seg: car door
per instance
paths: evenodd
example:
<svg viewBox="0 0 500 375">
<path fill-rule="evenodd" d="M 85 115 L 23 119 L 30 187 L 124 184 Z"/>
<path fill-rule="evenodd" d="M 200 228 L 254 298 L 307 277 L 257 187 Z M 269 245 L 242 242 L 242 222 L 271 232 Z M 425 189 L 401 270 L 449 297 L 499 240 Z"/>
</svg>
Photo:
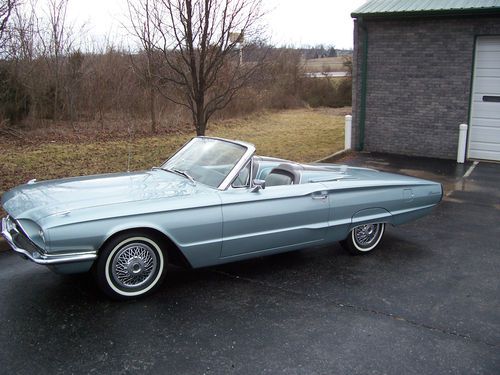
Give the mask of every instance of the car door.
<svg viewBox="0 0 500 375">
<path fill-rule="evenodd" d="M 221 253 L 221 257 L 232 257 L 257 252 L 264 252 L 275 253 L 314 244 L 320 244 L 325 238 L 328 224 L 329 206 L 327 193 L 324 185 L 320 183 L 308 183 L 292 185 L 272 186 L 253 192 L 251 188 L 233 188 L 219 192 L 222 204 L 223 226 L 223 241 Z"/>
</svg>

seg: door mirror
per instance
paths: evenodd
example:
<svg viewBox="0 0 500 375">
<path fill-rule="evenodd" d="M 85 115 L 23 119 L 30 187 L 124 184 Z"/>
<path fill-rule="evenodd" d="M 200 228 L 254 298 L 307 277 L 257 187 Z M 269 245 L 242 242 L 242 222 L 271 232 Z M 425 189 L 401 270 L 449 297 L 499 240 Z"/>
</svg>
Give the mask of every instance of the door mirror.
<svg viewBox="0 0 500 375">
<path fill-rule="evenodd" d="M 252 192 L 257 192 L 262 189 L 265 189 L 265 180 L 255 179 L 252 182 Z"/>
</svg>

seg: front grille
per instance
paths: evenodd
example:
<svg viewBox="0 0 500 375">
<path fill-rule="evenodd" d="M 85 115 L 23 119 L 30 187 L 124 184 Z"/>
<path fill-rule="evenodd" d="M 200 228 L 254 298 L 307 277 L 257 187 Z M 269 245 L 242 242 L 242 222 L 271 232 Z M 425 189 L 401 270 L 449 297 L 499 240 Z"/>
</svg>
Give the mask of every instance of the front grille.
<svg viewBox="0 0 500 375">
<path fill-rule="evenodd" d="M 23 232 L 19 231 L 20 232 L 11 233 L 13 241 L 15 245 L 22 249 L 24 249 L 31 252 L 40 252 L 40 249 L 32 243 L 29 239 Z"/>
</svg>

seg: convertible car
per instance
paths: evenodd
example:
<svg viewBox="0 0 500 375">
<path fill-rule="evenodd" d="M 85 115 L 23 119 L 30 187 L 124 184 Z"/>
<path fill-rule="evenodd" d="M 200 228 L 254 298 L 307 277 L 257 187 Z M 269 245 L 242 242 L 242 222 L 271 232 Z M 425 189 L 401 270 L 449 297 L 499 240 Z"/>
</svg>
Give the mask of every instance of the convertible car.
<svg viewBox="0 0 500 375">
<path fill-rule="evenodd" d="M 196 268 L 214 265 L 339 241 L 351 254 L 365 254 L 374 250 L 380 242 L 387 224 L 398 225 L 418 218 L 426 214 L 442 200 L 443 186 L 435 182 L 368 169 L 329 164 L 301 164 L 276 158 L 256 156 L 254 146 L 248 143 L 208 137 L 196 137 L 187 143 L 161 166 L 145 171 L 70 178 L 38 182 L 34 180 L 6 192 L 1 201 L 8 216 L 2 219 L 2 234 L 15 252 L 34 262 L 44 265 L 59 273 L 93 272 L 99 286 L 108 296 L 118 299 L 135 298 L 152 292 L 165 279 L 167 262 Z"/>
</svg>

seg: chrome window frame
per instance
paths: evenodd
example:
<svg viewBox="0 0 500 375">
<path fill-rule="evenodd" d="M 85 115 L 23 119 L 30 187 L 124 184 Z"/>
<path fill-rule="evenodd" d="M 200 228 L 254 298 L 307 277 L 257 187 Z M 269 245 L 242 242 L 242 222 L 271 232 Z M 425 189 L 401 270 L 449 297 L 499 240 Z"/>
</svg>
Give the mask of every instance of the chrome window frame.
<svg viewBox="0 0 500 375">
<path fill-rule="evenodd" d="M 234 144 L 245 148 L 246 150 L 238 162 L 234 166 L 224 179 L 219 185 L 216 189 L 223 191 L 228 189 L 236 178 L 241 169 L 245 167 L 250 159 L 252 158 L 255 152 L 255 146 L 249 143 L 239 141 L 235 141 L 217 137 L 198 136 L 193 138 L 187 142 L 181 147 L 164 162 L 161 164 L 163 165 L 172 159 L 185 147 L 198 138 L 203 139 L 209 139 L 221 141 Z M 200 183 L 196 179 L 196 183 Z M 202 185 L 209 186 L 204 184 Z"/>
<path fill-rule="evenodd" d="M 255 147 L 253 146 L 249 147 L 243 144 L 235 142 L 232 142 L 240 145 L 247 148 L 247 150 L 244 154 L 229 173 L 219 186 L 218 189 L 223 191 L 227 189 L 232 183 L 236 178 L 241 170 L 246 166 L 248 162 L 252 157 L 255 152 Z M 252 169 L 251 172 L 252 174 Z M 251 181 L 251 176 L 250 179 Z"/>
<path fill-rule="evenodd" d="M 253 187 L 253 177 L 252 179 L 254 166 L 253 155 L 252 156 L 248 162 L 240 169 L 231 182 L 230 187 L 232 189 L 248 189 Z M 248 183 L 247 185 L 239 186 L 233 186 L 233 185 L 237 178 L 240 172 L 245 169 L 249 164 L 250 166 L 250 170 L 248 178 Z"/>
</svg>

